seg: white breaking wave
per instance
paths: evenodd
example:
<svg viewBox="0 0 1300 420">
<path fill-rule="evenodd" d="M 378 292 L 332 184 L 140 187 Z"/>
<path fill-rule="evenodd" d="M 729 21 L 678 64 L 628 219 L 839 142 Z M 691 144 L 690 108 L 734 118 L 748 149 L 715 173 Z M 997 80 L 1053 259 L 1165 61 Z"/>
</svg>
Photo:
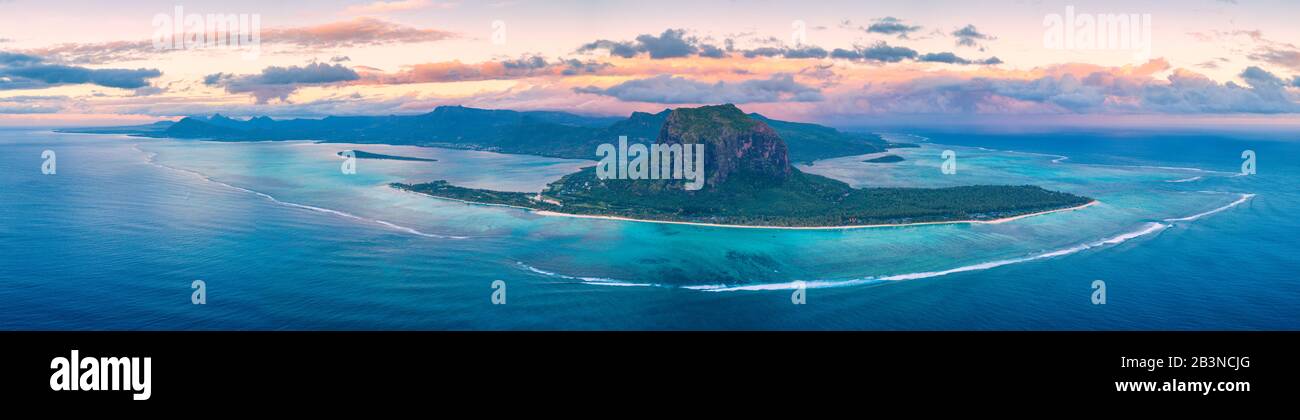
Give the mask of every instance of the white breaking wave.
<svg viewBox="0 0 1300 420">
<path fill-rule="evenodd" d="M 1249 200 L 1255 196 L 1255 194 L 1250 194 L 1240 194 L 1240 197 L 1236 201 L 1215 209 L 1190 216 L 1178 218 L 1163 219 L 1167 222 L 1177 222 L 1192 221 L 1227 210 L 1243 203 Z"/>
<path fill-rule="evenodd" d="M 1186 171 L 1201 173 L 1214 174 L 1229 175 L 1234 173 L 1224 171 L 1210 170 L 1192 167 L 1161 166 L 1145 165 L 1116 165 L 1096 164 L 1093 166 L 1105 166 L 1128 167 L 1151 169 Z"/>
<path fill-rule="evenodd" d="M 136 150 L 146 154 L 146 162 L 151 165 L 195 176 L 203 180 L 235 190 L 256 195 L 266 199 L 276 204 L 296 208 L 310 210 L 380 225 L 395 230 L 423 237 L 443 239 L 468 239 L 471 237 L 433 234 L 424 232 L 408 227 L 395 224 L 384 220 L 368 218 L 337 210 L 296 203 L 283 201 L 268 194 L 219 181 L 199 172 L 158 163 L 154 160 L 158 153 L 144 151 L 135 145 Z"/>
<path fill-rule="evenodd" d="M 1142 228 L 1104 239 L 1021 258 L 992 261 L 940 271 L 911 273 L 877 277 L 867 277 L 843 280 L 812 280 L 801 282 L 806 289 L 847 287 L 935 277 L 962 272 L 985 270 L 1007 265 L 1063 256 L 1098 247 L 1116 245 L 1140 237 L 1162 231 L 1171 225 L 1148 221 Z M 800 286 L 800 281 L 794 281 L 771 283 L 745 284 L 682 285 L 676 286 L 651 283 L 639 283 L 613 279 L 572 276 L 541 270 L 522 263 L 517 264 L 537 274 L 580 281 L 591 285 L 615 286 L 672 287 L 707 292 L 794 290 Z"/>
<path fill-rule="evenodd" d="M 1196 176 L 1188 178 L 1173 180 L 1168 180 L 1164 182 L 1173 183 L 1181 183 L 1197 181 L 1203 179 L 1203 177 L 1201 176 Z"/>
<path fill-rule="evenodd" d="M 1080 165 L 1095 166 L 1124 167 L 1135 168 L 1186 171 L 1210 174 L 1227 175 L 1231 177 L 1243 176 L 1247 174 L 1242 173 L 1204 169 L 1191 167 L 1143 165 L 1109 164 L 1093 163 L 1095 164 L 1082 164 Z M 1052 157 L 1051 163 L 1060 163 L 1070 159 L 1069 156 L 1046 153 L 996 149 L 978 146 L 962 146 L 989 152 L 1008 153 Z M 929 140 L 928 138 L 902 133 L 876 133 L 882 135 L 890 135 L 913 136 Z M 1166 181 L 1169 182 L 1189 182 L 1201 179 L 1201 177 L 1195 177 L 1184 180 Z M 937 143 L 932 143 L 936 145 L 942 145 Z"/>
<path fill-rule="evenodd" d="M 1164 219 L 1168 223 L 1147 222 L 1138 229 L 1102 239 L 1025 257 L 991 261 L 939 271 L 921 272 L 841 280 L 812 280 L 803 282 L 803 286 L 808 289 L 859 286 L 894 281 L 905 281 L 943 276 L 956 273 L 986 270 L 1003 266 L 1069 255 L 1095 248 L 1118 245 L 1130 240 L 1160 232 L 1172 226 L 1172 222 L 1182 222 L 1193 221 L 1237 206 L 1252 198 L 1256 194 L 1241 194 L 1240 199 L 1219 208 L 1187 217 Z M 605 278 L 570 276 L 541 270 L 522 263 L 517 263 L 528 270 L 544 275 L 580 281 L 587 284 L 609 286 L 671 287 L 708 292 L 793 290 L 800 286 L 800 281 L 732 285 L 726 284 L 700 285 L 666 285 L 651 283 L 641 283 Z"/>
<path fill-rule="evenodd" d="M 574 276 L 544 270 L 519 262 L 515 263 L 528 271 L 546 276 L 577 281 L 587 284 L 605 286 L 677 288 L 709 292 L 777 290 L 791 290 L 798 287 L 799 282 L 795 281 L 779 283 L 767 283 L 736 285 L 719 284 L 709 285 L 669 285 L 654 283 L 633 282 L 609 278 Z M 870 278 L 848 280 L 818 280 L 804 282 L 805 288 L 838 287 L 875 283 L 879 283 L 883 281 Z"/>
<path fill-rule="evenodd" d="M 926 137 L 913 134 L 903 133 L 873 133 L 885 140 L 891 142 L 896 142 L 894 141 L 903 142 L 913 141 L 922 142 L 928 142 L 930 139 Z"/>
<path fill-rule="evenodd" d="M 1118 167 L 1169 170 L 1211 174 L 1228 175 L 1233 177 L 1245 175 L 1244 174 L 1224 171 L 1210 170 L 1192 167 L 1142 165 L 1115 164 L 1088 163 L 1079 165 L 1091 166 Z M 1069 156 L 1044 153 L 1009 150 L 995 149 L 977 146 L 965 146 L 989 152 L 1005 153 L 1053 157 L 1050 163 L 1060 163 L 1070 159 Z M 1166 181 L 1169 182 L 1191 182 L 1202 178 L 1198 176 L 1193 178 L 1188 178 L 1185 180 Z"/>
<path fill-rule="evenodd" d="M 942 271 L 914 273 L 881 277 L 881 279 L 894 281 L 907 280 L 935 277 L 961 272 L 985 270 L 1007 265 L 1072 254 L 1092 248 L 1109 245 L 1116 245 L 1135 238 L 1158 232 L 1170 226 L 1160 223 L 1148 222 L 1141 229 L 1098 241 L 1078 245 L 1049 252 L 1021 258 L 994 261 L 960 267 Z"/>
<path fill-rule="evenodd" d="M 1004 150 L 981 148 L 987 151 L 1016 154 L 1049 157 L 1053 158 L 1049 163 L 1059 163 L 1065 160 L 1069 159 L 1069 157 L 1064 155 L 1051 154 L 1047 153 L 1029 152 L 1010 150 Z"/>
<path fill-rule="evenodd" d="M 547 276 L 579 281 L 587 284 L 607 286 L 655 287 L 666 287 L 661 285 L 649 283 L 641 283 L 629 282 L 613 279 L 593 277 L 587 277 L 571 276 L 547 271 L 519 262 L 515 262 L 519 266 L 535 273 Z"/>
<path fill-rule="evenodd" d="M 793 281 L 781 283 L 771 283 L 744 285 L 713 285 L 681 286 L 686 289 L 710 292 L 755 291 L 782 290 L 793 290 L 799 287 L 800 281 Z M 859 279 L 843 280 L 815 280 L 802 282 L 805 289 L 843 287 L 882 283 L 884 280 L 867 277 Z"/>
</svg>

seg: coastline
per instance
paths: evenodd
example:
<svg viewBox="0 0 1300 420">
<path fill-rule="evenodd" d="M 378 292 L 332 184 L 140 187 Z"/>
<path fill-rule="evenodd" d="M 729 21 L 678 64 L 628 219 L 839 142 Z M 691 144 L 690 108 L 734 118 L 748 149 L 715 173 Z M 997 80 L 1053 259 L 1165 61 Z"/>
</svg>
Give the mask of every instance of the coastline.
<svg viewBox="0 0 1300 420">
<path fill-rule="evenodd" d="M 1099 200 L 1093 200 L 1087 203 L 1076 206 L 1024 214 L 989 220 L 959 220 L 905 223 L 834 226 L 769 226 L 725 224 L 697 222 L 639 219 L 619 216 L 573 214 L 505 204 L 484 203 L 455 198 L 440 196 L 398 188 L 399 191 L 437 199 L 459 202 L 464 204 L 508 208 L 522 210 L 542 216 L 608 220 L 632 222 L 686 225 L 710 227 L 749 229 L 815 230 L 836 230 L 937 225 L 956 224 L 1000 224 L 1030 217 L 1055 213 L 1079 210 L 1099 204 Z"/>
<path fill-rule="evenodd" d="M 686 225 L 710 227 L 749 229 L 813 230 L 837 230 L 917 226 L 932 225 L 963 224 L 999 224 L 1036 216 L 1084 209 L 1099 204 L 1099 200 L 1093 200 L 1087 203 L 1076 206 L 1030 213 L 989 220 L 961 220 L 903 223 L 835 226 L 771 226 L 726 224 L 678 221 L 639 219 L 619 216 L 578 214 L 558 212 L 506 204 L 476 202 L 457 198 L 440 196 L 398 188 L 399 191 L 437 199 L 459 202 L 468 205 L 473 205 L 508 208 L 527 211 L 542 216 L 608 220 L 632 222 Z"/>
<path fill-rule="evenodd" d="M 545 216 L 565 217 L 651 223 L 671 224 L 729 228 L 756 229 L 809 230 L 837 230 L 935 225 L 958 224 L 1000 224 L 1029 217 L 1061 212 L 1080 210 L 1101 203 L 1096 200 L 1077 206 L 1025 214 L 990 220 L 962 220 L 908 223 L 835 226 L 767 226 L 723 224 L 696 222 L 656 220 L 637 219 L 617 216 L 571 214 L 544 210 L 530 209 L 532 213 Z M 509 207 L 519 208 L 514 206 Z"/>
</svg>

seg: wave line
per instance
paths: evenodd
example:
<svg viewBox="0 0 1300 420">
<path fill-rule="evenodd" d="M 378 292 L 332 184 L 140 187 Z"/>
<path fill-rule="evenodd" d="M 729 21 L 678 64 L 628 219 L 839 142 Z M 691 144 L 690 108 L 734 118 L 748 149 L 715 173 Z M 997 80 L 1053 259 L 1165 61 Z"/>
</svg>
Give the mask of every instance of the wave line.
<svg viewBox="0 0 1300 420">
<path fill-rule="evenodd" d="M 342 217 L 380 225 L 395 230 L 418 236 L 441 239 L 471 239 L 467 236 L 456 236 L 427 233 L 408 227 L 392 223 L 384 220 L 367 218 L 350 213 L 332 209 L 284 201 L 265 193 L 219 181 L 197 171 L 171 166 L 155 162 L 155 158 L 158 154 L 154 152 L 148 152 L 139 148 L 138 144 L 133 146 L 138 151 L 146 155 L 146 163 L 155 166 L 195 176 L 203 180 L 235 190 L 256 195 L 280 205 L 330 214 Z"/>
</svg>

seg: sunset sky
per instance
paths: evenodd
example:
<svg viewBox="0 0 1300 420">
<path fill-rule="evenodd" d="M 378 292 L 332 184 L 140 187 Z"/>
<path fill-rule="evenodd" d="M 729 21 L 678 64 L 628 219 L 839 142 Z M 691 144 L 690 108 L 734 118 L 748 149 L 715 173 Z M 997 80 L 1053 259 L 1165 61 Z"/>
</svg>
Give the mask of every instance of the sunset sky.
<svg viewBox="0 0 1300 420">
<path fill-rule="evenodd" d="M 679 106 L 727 102 L 777 118 L 840 124 L 889 118 L 922 121 L 936 117 L 1001 120 L 1268 121 L 1294 125 L 1300 117 L 1300 2 L 1282 0 L 1086 1 L 657 1 L 255 1 L 190 2 L 182 4 L 184 16 L 255 15 L 260 22 L 258 47 L 181 49 L 156 47 L 159 16 L 172 17 L 178 4 L 174 1 L 0 0 L 0 125 L 126 124 L 216 113 L 242 117 L 268 115 L 275 118 L 424 113 L 440 105 L 555 110 L 612 116 Z M 1086 20 L 1106 16 L 1150 16 L 1149 51 L 1098 39 L 1098 49 L 1085 49 Z M 1052 16 L 1066 17 L 1072 5 L 1077 27 L 1051 26 Z M 1049 45 L 1053 28 L 1079 45 Z"/>
</svg>

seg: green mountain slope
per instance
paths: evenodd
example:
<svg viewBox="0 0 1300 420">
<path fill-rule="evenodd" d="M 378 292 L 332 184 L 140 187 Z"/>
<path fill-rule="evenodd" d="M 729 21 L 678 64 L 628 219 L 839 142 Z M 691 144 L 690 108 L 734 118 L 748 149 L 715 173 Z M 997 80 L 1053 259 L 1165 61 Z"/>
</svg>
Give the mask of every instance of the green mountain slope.
<svg viewBox="0 0 1300 420">
<path fill-rule="evenodd" d="M 616 216 L 647 220 L 766 226 L 841 226 L 972 220 L 988 220 L 1083 205 L 1092 199 L 1032 186 L 970 186 L 932 189 L 910 188 L 877 188 L 855 189 L 840 181 L 799 171 L 791 165 L 785 142 L 766 121 L 748 116 L 732 105 L 676 109 L 668 116 L 656 142 L 662 144 L 705 144 L 705 188 L 694 191 L 685 189 L 686 180 L 653 180 L 599 179 L 594 168 L 587 168 L 554 182 L 538 194 L 514 193 L 462 188 L 440 181 L 423 184 L 392 184 L 397 188 L 442 197 L 481 203 L 507 205 L 572 214 Z"/>
<path fill-rule="evenodd" d="M 332 116 L 319 119 L 276 120 L 266 117 L 238 120 L 217 114 L 209 117 L 187 117 L 178 122 L 144 126 L 68 129 L 64 132 L 131 134 L 141 136 L 228 141 L 311 140 L 334 142 L 429 146 L 578 159 L 595 159 L 596 146 L 605 143 L 616 143 L 619 136 L 627 136 L 631 142 L 649 143 L 655 140 L 672 110 L 650 113 L 636 112 L 625 118 L 588 116 L 552 111 L 521 111 L 480 109 L 458 106 L 442 106 L 426 114 L 378 116 Z M 765 122 L 788 142 L 790 158 L 796 162 L 809 162 L 819 159 L 879 152 L 891 147 L 907 146 L 891 144 L 874 135 L 849 133 L 814 124 L 779 121 L 754 114 L 754 119 Z"/>
</svg>

